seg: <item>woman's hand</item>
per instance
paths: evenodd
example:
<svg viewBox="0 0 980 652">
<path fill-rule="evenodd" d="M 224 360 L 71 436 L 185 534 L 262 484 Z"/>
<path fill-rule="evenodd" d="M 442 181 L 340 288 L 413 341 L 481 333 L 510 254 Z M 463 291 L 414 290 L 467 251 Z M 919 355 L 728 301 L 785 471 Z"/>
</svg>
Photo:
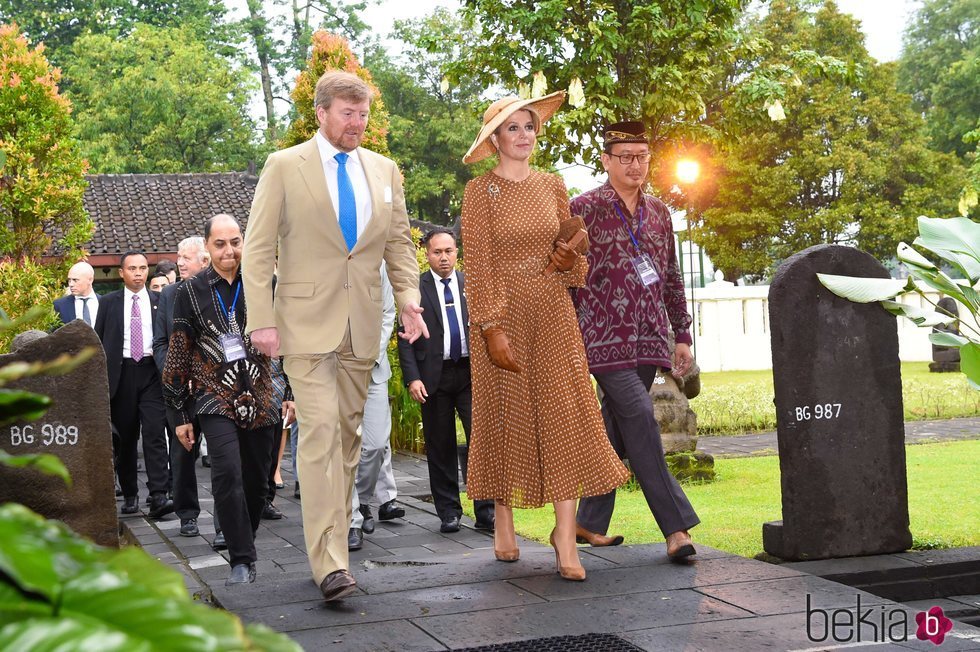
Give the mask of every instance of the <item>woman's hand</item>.
<svg viewBox="0 0 980 652">
<path fill-rule="evenodd" d="M 191 451 L 195 441 L 194 429 L 192 423 L 185 423 L 187 424 L 178 425 L 175 432 L 176 436 L 180 442 L 187 451 Z"/>
<path fill-rule="evenodd" d="M 521 369 L 513 353 L 509 344 L 509 340 L 501 327 L 495 326 L 482 331 L 483 336 L 486 342 L 489 356 L 493 364 L 503 369 L 517 373 L 520 373 Z"/>
<path fill-rule="evenodd" d="M 283 401 L 281 411 L 283 423 L 283 428 L 290 426 L 295 420 L 295 401 Z"/>
<path fill-rule="evenodd" d="M 574 266 L 579 256 L 578 252 L 571 248 L 568 244 L 561 240 L 555 241 L 555 248 L 548 258 L 557 270 L 564 272 L 570 271 Z"/>
</svg>

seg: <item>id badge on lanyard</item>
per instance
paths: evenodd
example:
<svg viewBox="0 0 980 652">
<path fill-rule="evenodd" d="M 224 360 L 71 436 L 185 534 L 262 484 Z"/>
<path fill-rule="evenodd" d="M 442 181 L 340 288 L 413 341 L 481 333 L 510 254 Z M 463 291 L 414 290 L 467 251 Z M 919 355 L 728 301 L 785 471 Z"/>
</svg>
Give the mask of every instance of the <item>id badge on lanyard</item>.
<svg viewBox="0 0 980 652">
<path fill-rule="evenodd" d="M 632 258 L 631 261 L 643 285 L 648 286 L 654 285 L 660 281 L 660 277 L 652 260 L 647 253 L 642 253 Z"/>
<path fill-rule="evenodd" d="M 225 362 L 228 363 L 243 359 L 247 356 L 243 340 L 241 336 L 235 333 L 227 333 L 220 335 L 219 340 L 222 347 Z"/>
<path fill-rule="evenodd" d="M 638 254 L 630 259 L 642 284 L 646 287 L 656 284 L 661 280 L 655 264 L 650 256 L 646 253 L 642 251 L 638 240 L 625 217 L 617 204 L 613 204 L 616 212 L 622 221 L 633 244 Z M 642 213 L 640 213 L 638 207 L 638 231 L 642 229 Z"/>
</svg>

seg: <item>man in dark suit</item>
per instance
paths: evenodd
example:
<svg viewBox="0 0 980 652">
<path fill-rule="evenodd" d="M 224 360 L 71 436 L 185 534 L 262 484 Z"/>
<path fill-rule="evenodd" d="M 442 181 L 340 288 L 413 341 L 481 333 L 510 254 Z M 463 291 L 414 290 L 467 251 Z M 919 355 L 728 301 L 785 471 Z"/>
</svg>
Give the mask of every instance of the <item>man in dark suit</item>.
<svg viewBox="0 0 980 652">
<path fill-rule="evenodd" d="M 462 511 L 459 494 L 455 416 L 459 415 L 468 443 L 470 435 L 472 406 L 468 337 L 468 314 L 464 294 L 464 276 L 456 271 L 457 247 L 454 233 L 447 229 L 435 229 L 422 239 L 431 270 L 420 275 L 421 306 L 430 337 L 417 340 L 412 344 L 401 338 L 398 342 L 399 358 L 404 380 L 413 399 L 421 403 L 422 417 L 431 491 L 443 532 L 457 532 Z M 492 530 L 494 524 L 493 501 L 475 501 L 476 529 Z"/>
<path fill-rule="evenodd" d="M 119 435 L 116 443 L 116 470 L 124 497 L 123 514 L 132 514 L 138 512 L 137 444 L 142 433 L 144 458 L 150 497 L 150 517 L 159 518 L 174 511 L 173 502 L 168 497 L 168 455 L 164 429 L 165 414 L 160 373 L 154 363 L 152 346 L 154 317 L 159 297 L 158 293 L 148 291 L 145 286 L 149 268 L 144 253 L 130 251 L 122 255 L 119 273 L 126 287 L 103 296 L 94 328 L 101 340 L 106 357 L 109 386 L 111 420 Z"/>
<path fill-rule="evenodd" d="M 181 523 L 180 536 L 192 537 L 200 534 L 197 520 L 200 514 L 195 465 L 203 438 L 198 436 L 190 452 L 175 439 L 176 428 L 179 424 L 176 411 L 168 408 L 166 412 L 168 428 L 172 436 L 170 448 L 170 460 L 172 472 L 174 509 Z M 154 321 L 153 356 L 159 373 L 163 373 L 173 327 L 174 299 L 179 284 L 174 283 L 165 287 L 161 293 Z M 198 235 L 183 239 L 178 245 L 178 261 L 176 268 L 180 275 L 180 282 L 186 281 L 207 267 L 210 260 L 203 238 Z M 221 530 L 216 526 L 216 540 Z M 219 539 L 214 545 L 218 547 L 222 545 Z"/>
<path fill-rule="evenodd" d="M 70 294 L 53 301 L 55 311 L 64 325 L 76 319 L 82 319 L 90 326 L 94 326 L 99 311 L 99 299 L 93 289 L 94 271 L 91 265 L 86 262 L 78 262 L 70 268 L 68 275 L 68 285 Z"/>
</svg>

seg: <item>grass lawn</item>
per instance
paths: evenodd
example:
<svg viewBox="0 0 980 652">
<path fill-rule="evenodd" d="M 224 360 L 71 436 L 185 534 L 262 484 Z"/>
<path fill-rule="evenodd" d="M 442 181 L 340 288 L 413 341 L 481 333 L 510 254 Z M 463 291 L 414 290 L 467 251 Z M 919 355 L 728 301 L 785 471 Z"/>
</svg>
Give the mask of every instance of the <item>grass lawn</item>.
<svg viewBox="0 0 980 652">
<path fill-rule="evenodd" d="M 915 548 L 942 548 L 980 545 L 980 502 L 977 498 L 980 482 L 980 439 L 956 442 L 906 446 L 907 456 L 911 529 Z M 762 522 L 781 519 L 781 510 L 778 456 L 720 459 L 716 461 L 717 480 L 710 484 L 684 486 L 703 523 L 691 532 L 696 542 L 747 557 L 762 553 Z M 640 491 L 620 491 L 610 529 L 611 533 L 623 534 L 630 545 L 664 541 Z M 553 509 L 547 506 L 536 510 L 515 510 L 515 527 L 522 536 L 545 542 L 554 524 Z M 472 503 L 464 500 L 464 508 L 472 518 Z"/>
<path fill-rule="evenodd" d="M 701 374 L 702 393 L 690 403 L 698 418 L 698 432 L 700 436 L 727 435 L 776 430 L 772 374 L 770 370 L 713 372 Z M 943 373 L 929 373 L 927 361 L 901 364 L 905 420 L 942 419 L 960 417 L 974 417 L 980 414 L 980 392 L 969 387 L 963 374 Z"/>
</svg>

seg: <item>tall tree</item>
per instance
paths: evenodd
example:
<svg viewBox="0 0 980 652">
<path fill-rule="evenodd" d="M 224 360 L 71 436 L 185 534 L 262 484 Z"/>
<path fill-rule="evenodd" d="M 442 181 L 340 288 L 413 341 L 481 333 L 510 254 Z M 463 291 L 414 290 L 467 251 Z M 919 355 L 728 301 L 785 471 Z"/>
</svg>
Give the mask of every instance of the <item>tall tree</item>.
<svg viewBox="0 0 980 652">
<path fill-rule="evenodd" d="M 390 123 L 388 112 L 369 70 L 361 65 L 351 50 L 348 41 L 343 37 L 323 31 L 313 33 L 311 55 L 306 67 L 298 76 L 291 95 L 294 102 L 295 116 L 281 144 L 285 148 L 312 138 L 318 128 L 314 107 L 315 87 L 318 80 L 326 70 L 339 70 L 354 73 L 374 89 L 375 95 L 363 141 L 364 147 L 385 155 L 389 154 L 387 139 Z"/>
<path fill-rule="evenodd" d="M 930 136 L 935 147 L 941 151 L 953 152 L 962 157 L 976 148 L 975 143 L 965 141 L 965 135 L 978 127 L 977 121 L 980 114 L 980 0 L 925 0 L 913 17 L 906 31 L 899 71 L 900 88 L 913 96 L 916 108 L 926 114 Z"/>
<path fill-rule="evenodd" d="M 411 21 L 400 21 L 395 24 L 394 34 L 403 44 L 396 59 L 392 60 L 382 48 L 375 48 L 367 55 L 366 62 L 383 94 L 391 117 L 389 143 L 392 154 L 405 175 L 406 202 L 411 216 L 435 223 L 450 225 L 458 216 L 465 184 L 472 176 L 472 170 L 460 160 L 481 124 L 474 107 L 479 105 L 482 86 L 473 76 L 462 78 L 452 85 L 442 75 L 451 62 L 466 59 L 472 43 L 476 43 L 476 35 L 463 24 L 459 17 L 444 9 L 438 9 L 429 16 Z"/>
<path fill-rule="evenodd" d="M 64 74 L 71 79 L 70 96 L 75 104 L 79 138 L 94 171 L 104 173 L 201 172 L 244 169 L 256 156 L 253 127 L 246 113 L 251 76 L 207 48 L 190 30 L 140 26 L 125 38 L 89 34 L 78 39 Z"/>
<path fill-rule="evenodd" d="M 856 20 L 838 11 L 830 0 L 814 11 L 813 3 L 796 0 L 777 0 L 770 5 L 768 14 L 751 30 L 776 46 L 769 55 L 775 65 L 787 64 L 785 52 L 809 50 L 830 54 L 860 68 L 864 73 L 849 80 L 829 79 L 816 73 L 802 74 L 798 85 L 790 86 L 785 97 L 785 118 L 764 124 L 729 125 L 730 132 L 712 161 L 717 189 L 711 206 L 699 217 L 694 214 L 695 238 L 731 281 L 741 276 L 764 277 L 783 259 L 798 250 L 819 243 L 854 244 L 882 258 L 891 258 L 899 240 L 914 238 L 916 215 L 945 216 L 954 212 L 959 188 L 965 177 L 954 156 L 932 152 L 927 145 L 922 118 L 911 109 L 911 98 L 897 91 L 895 64 L 876 64 L 867 53 Z"/>
<path fill-rule="evenodd" d="M 52 248 L 71 264 L 78 260 L 82 247 L 91 237 L 93 226 L 82 205 L 86 164 L 73 137 L 69 101 L 58 92 L 59 71 L 50 66 L 39 47 L 30 50 L 26 39 L 11 25 L 0 25 L 0 306 L 13 316 L 20 316 L 29 308 L 52 300 L 61 286 L 65 265 L 40 266 L 40 258 Z"/>
</svg>

